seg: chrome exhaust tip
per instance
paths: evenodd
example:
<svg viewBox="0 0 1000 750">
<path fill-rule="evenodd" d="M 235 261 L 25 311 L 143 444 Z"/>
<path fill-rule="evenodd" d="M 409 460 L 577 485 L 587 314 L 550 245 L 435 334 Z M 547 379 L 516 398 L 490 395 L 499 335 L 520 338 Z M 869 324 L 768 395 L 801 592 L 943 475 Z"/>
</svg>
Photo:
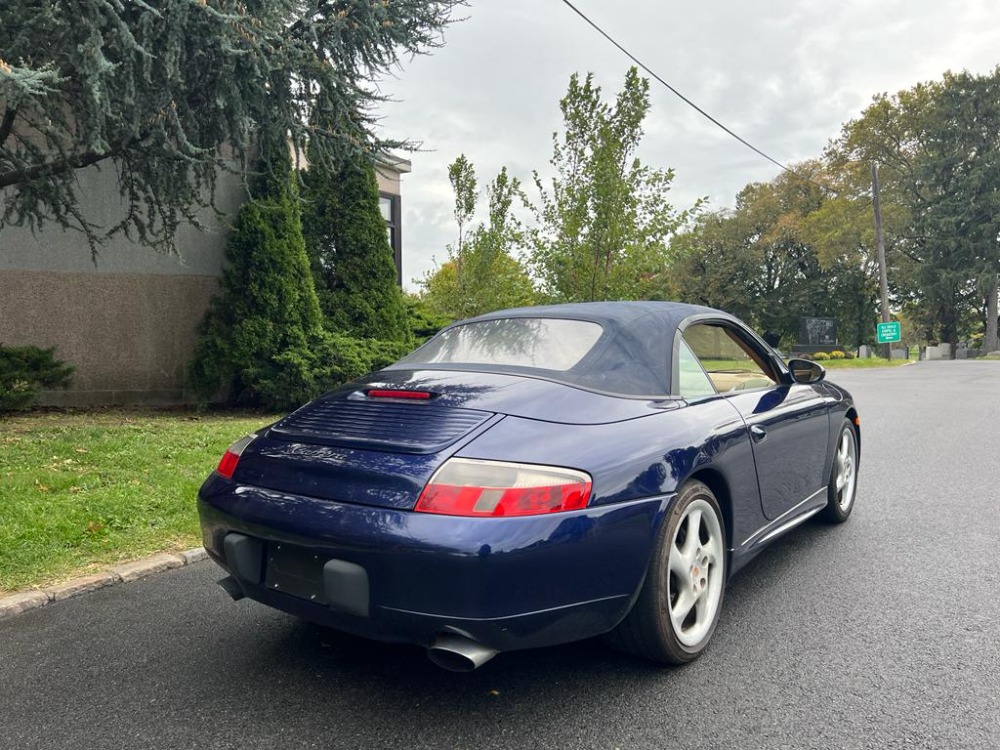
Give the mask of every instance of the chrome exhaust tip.
<svg viewBox="0 0 1000 750">
<path fill-rule="evenodd" d="M 440 667 L 449 671 L 464 673 L 473 671 L 487 662 L 497 654 L 496 650 L 483 646 L 475 641 L 465 637 L 456 635 L 442 635 L 437 637 L 428 650 L 428 656 L 433 663 Z"/>
<path fill-rule="evenodd" d="M 216 582 L 235 602 L 245 598 L 245 594 L 242 588 L 236 579 L 232 576 L 228 576 Z"/>
</svg>

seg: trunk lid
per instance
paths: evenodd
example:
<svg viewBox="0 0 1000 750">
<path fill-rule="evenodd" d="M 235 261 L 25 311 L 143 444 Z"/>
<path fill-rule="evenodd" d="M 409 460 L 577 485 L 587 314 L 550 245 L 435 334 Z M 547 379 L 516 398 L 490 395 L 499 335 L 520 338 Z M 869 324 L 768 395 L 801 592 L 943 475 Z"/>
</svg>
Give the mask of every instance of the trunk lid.
<svg viewBox="0 0 1000 750">
<path fill-rule="evenodd" d="M 334 396 L 319 399 L 310 403 L 273 425 L 269 431 L 271 436 L 282 441 L 417 454 L 437 453 L 487 421 L 493 414 L 485 411 L 461 408 L 433 402 L 428 403 L 360 400 Z"/>
<path fill-rule="evenodd" d="M 384 371 L 315 400 L 268 427 L 244 450 L 233 478 L 237 482 L 287 493 L 371 506 L 411 509 L 434 471 L 450 456 L 509 414 L 569 424 L 597 424 L 649 415 L 656 407 L 648 401 L 611 397 L 540 379 L 495 374 L 433 371 Z M 370 398 L 367 393 L 375 388 L 431 394 L 425 399 Z"/>
</svg>

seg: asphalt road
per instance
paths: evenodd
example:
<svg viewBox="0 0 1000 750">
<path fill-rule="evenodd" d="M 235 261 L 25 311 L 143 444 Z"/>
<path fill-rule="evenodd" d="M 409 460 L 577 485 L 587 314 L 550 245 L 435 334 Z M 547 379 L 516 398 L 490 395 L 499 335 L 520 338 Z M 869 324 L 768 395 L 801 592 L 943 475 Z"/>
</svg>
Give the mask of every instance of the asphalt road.
<svg viewBox="0 0 1000 750">
<path fill-rule="evenodd" d="M 862 414 L 863 452 L 858 504 L 851 520 L 839 528 L 805 525 L 774 545 L 731 583 L 714 643 L 702 659 L 683 669 L 658 669 L 590 642 L 539 651 L 502 654 L 474 674 L 458 675 L 439 670 L 417 649 L 379 645 L 325 631 L 247 601 L 234 604 L 213 584 L 219 573 L 208 561 L 0 620 L 0 749 L 131 748 L 606 748 L 1000 748 L 1000 362 L 925 362 L 901 369 L 839 372 L 833 378 L 853 391 Z"/>
</svg>

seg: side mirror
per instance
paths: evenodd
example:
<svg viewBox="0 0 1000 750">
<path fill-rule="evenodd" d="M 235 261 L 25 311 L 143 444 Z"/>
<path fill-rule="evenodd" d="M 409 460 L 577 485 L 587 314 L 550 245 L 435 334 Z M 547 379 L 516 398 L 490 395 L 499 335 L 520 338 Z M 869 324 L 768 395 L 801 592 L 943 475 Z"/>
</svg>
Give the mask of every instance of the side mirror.
<svg viewBox="0 0 1000 750">
<path fill-rule="evenodd" d="M 806 384 L 813 384 L 822 381 L 825 377 L 825 370 L 821 365 L 816 362 L 808 360 L 795 358 L 788 361 L 788 366 L 791 377 L 795 383 Z"/>
</svg>

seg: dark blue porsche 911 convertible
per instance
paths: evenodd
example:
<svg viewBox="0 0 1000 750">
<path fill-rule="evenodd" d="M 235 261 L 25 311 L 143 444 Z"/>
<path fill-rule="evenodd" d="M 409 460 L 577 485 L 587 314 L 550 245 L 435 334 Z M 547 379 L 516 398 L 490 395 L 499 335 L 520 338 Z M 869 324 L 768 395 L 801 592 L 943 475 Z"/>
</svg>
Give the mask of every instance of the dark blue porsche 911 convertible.
<svg viewBox="0 0 1000 750">
<path fill-rule="evenodd" d="M 545 646 L 604 634 L 617 647 L 658 662 L 680 665 L 700 655 L 714 634 L 727 579 L 777 536 L 816 515 L 835 523 L 847 520 L 855 498 L 860 443 L 859 418 L 850 394 L 825 380 L 823 367 L 807 360 L 784 361 L 742 322 L 721 311 L 678 303 L 621 302 L 550 306 L 501 311 L 451 325 L 398 363 L 321 397 L 230 447 L 198 495 L 204 542 L 210 556 L 230 574 L 219 583 L 235 598 L 245 596 L 317 623 L 370 638 L 423 645 L 438 665 L 458 671 L 473 670 L 500 651 Z"/>
</svg>

